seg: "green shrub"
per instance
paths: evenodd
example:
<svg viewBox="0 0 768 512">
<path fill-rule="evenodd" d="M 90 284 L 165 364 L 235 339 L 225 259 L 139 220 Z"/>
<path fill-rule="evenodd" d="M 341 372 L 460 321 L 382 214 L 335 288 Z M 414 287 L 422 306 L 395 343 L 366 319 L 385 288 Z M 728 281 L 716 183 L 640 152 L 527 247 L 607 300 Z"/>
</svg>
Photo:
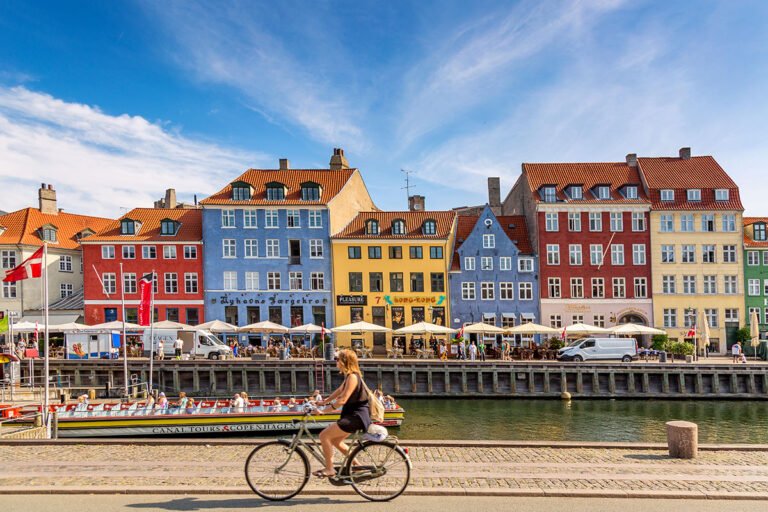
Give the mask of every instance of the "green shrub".
<svg viewBox="0 0 768 512">
<path fill-rule="evenodd" d="M 666 350 L 672 354 L 679 356 L 693 355 L 695 352 L 695 348 L 693 344 L 685 342 L 667 342 L 666 346 Z"/>
<path fill-rule="evenodd" d="M 743 346 L 745 342 L 750 341 L 751 341 L 752 335 L 751 337 L 750 329 L 746 327 L 743 327 L 736 332 L 736 340 L 740 342 L 741 342 Z"/>
<path fill-rule="evenodd" d="M 552 337 L 548 340 L 549 348 L 553 350 L 558 350 L 564 346 L 564 344 L 563 340 L 559 337 Z"/>
<path fill-rule="evenodd" d="M 652 348 L 657 351 L 666 350 L 666 346 L 668 342 L 668 334 L 657 334 L 652 337 Z"/>
</svg>

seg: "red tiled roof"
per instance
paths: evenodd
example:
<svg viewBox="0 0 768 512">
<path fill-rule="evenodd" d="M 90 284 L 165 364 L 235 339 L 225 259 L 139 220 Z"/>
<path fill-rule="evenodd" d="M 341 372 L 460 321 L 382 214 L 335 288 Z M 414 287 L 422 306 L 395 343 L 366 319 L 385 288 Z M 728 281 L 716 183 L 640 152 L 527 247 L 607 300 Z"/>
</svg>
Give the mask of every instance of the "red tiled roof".
<svg viewBox="0 0 768 512">
<path fill-rule="evenodd" d="M 376 239 L 444 239 L 449 238 L 456 213 L 452 211 L 370 211 L 360 213 L 342 230 L 331 238 L 338 239 L 355 239 L 359 238 Z M 425 220 L 436 220 L 436 235 L 426 235 L 422 233 L 422 227 Z M 369 235 L 365 233 L 366 223 L 370 220 L 377 220 L 379 224 L 380 235 Z M 405 221 L 405 235 L 392 235 L 392 222 L 399 219 Z"/>
<path fill-rule="evenodd" d="M 259 170 L 255 169 L 250 169 L 231 182 L 245 182 L 253 187 L 251 199 L 246 201 L 235 201 L 231 199 L 232 193 L 232 187 L 231 183 L 213 195 L 201 201 L 201 205 L 298 205 L 327 204 L 344 186 L 357 169 L 344 169 L 340 170 L 318 169 Z M 312 182 L 319 184 L 321 188 L 321 196 L 319 201 L 302 201 L 300 196 L 301 190 L 301 183 Z M 281 183 L 287 188 L 284 200 L 275 201 L 266 199 L 266 185 L 273 182 Z"/>
<path fill-rule="evenodd" d="M 76 235 L 84 230 L 89 229 L 96 232 L 102 229 L 112 221 L 111 219 L 87 216 L 63 212 L 56 214 L 44 214 L 38 209 L 30 207 L 0 216 L 0 224 L 5 230 L 0 236 L 0 244 L 43 246 L 43 242 L 38 230 L 43 226 L 51 224 L 57 228 L 57 243 L 53 243 L 49 246 L 64 249 L 79 249 L 79 244 Z"/>
<path fill-rule="evenodd" d="M 521 215 L 515 216 L 498 216 L 497 219 L 506 234 L 511 240 L 515 241 L 518 249 L 522 254 L 533 254 L 533 250 L 530 241 L 526 223 L 525 217 Z M 456 240 L 451 268 L 452 271 L 460 270 L 460 265 L 458 249 L 468 237 L 471 233 L 480 216 L 468 215 L 460 215 L 458 218 L 456 232 L 455 236 Z"/>
<path fill-rule="evenodd" d="M 629 166 L 624 162 L 599 162 L 597 163 L 524 163 L 523 168 L 527 178 L 531 192 L 537 202 L 543 202 L 538 194 L 541 187 L 545 185 L 556 186 L 558 202 L 567 200 L 572 204 L 580 204 L 605 203 L 607 200 L 597 200 L 590 190 L 597 185 L 609 185 L 611 190 L 611 201 L 637 204 L 648 203 L 637 169 Z M 563 190 L 570 185 L 583 185 L 583 200 L 569 200 Z M 638 199 L 626 199 L 619 191 L 623 185 L 636 185 L 638 189 Z"/>
<path fill-rule="evenodd" d="M 113 221 L 102 230 L 84 240 L 83 243 L 112 241 L 116 242 L 139 241 L 202 241 L 202 209 L 187 209 L 137 208 L 124 215 L 119 219 Z M 120 235 L 121 222 L 124 218 L 140 222 L 141 226 L 136 235 Z M 165 219 L 170 219 L 180 223 L 179 229 L 176 235 L 160 235 L 161 223 Z"/>
<path fill-rule="evenodd" d="M 764 241 L 755 241 L 752 237 L 751 230 L 747 228 L 753 224 L 758 222 L 762 222 L 768 225 L 768 217 L 743 217 L 743 238 L 745 246 L 749 248 L 768 248 L 768 240 Z"/>
</svg>

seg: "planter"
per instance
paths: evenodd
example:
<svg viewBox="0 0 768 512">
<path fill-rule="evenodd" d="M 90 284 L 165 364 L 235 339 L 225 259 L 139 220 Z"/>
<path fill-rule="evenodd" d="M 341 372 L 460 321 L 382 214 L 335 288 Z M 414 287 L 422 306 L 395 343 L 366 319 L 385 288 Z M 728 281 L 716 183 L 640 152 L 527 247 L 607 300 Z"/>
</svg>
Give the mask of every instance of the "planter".
<svg viewBox="0 0 768 512">
<path fill-rule="evenodd" d="M 686 355 L 685 357 L 686 363 L 692 363 L 693 361 L 693 356 L 691 355 Z"/>
</svg>

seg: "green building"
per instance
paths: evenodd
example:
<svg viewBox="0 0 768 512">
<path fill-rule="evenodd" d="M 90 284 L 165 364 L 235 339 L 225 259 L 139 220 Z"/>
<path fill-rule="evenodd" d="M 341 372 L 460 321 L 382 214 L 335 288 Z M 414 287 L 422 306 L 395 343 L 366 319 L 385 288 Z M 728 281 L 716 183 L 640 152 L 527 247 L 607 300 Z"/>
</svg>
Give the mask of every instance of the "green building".
<svg viewBox="0 0 768 512">
<path fill-rule="evenodd" d="M 768 218 L 744 217 L 743 222 L 744 249 L 745 306 L 747 315 L 745 321 L 747 327 L 751 327 L 751 320 L 753 311 L 757 313 L 761 341 L 768 338 L 768 238 L 766 232 L 766 226 L 768 222 Z M 747 354 L 753 354 L 750 343 L 746 342 L 744 347 Z"/>
</svg>

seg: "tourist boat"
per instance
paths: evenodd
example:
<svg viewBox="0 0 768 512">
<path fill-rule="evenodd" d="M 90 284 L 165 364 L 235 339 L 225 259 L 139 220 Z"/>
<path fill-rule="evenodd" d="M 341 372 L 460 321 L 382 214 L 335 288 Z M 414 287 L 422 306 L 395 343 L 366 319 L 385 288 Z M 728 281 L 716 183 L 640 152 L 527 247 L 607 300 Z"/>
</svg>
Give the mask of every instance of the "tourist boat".
<svg viewBox="0 0 768 512">
<path fill-rule="evenodd" d="M 51 405 L 51 410 L 57 411 L 59 437 L 109 437 L 132 436 L 224 434 L 233 433 L 264 433 L 297 430 L 297 423 L 303 416 L 301 406 L 290 411 L 287 401 L 281 401 L 278 413 L 274 400 L 250 400 L 242 412 L 233 412 L 228 400 L 197 401 L 194 411 L 183 410 L 172 405 L 166 409 L 148 409 L 145 402 L 114 403 L 82 404 Z M 380 424 L 387 427 L 401 426 L 405 412 L 399 405 L 385 410 L 384 421 Z M 307 427 L 312 430 L 320 430 L 338 420 L 339 414 L 320 414 L 313 416 Z"/>
</svg>

